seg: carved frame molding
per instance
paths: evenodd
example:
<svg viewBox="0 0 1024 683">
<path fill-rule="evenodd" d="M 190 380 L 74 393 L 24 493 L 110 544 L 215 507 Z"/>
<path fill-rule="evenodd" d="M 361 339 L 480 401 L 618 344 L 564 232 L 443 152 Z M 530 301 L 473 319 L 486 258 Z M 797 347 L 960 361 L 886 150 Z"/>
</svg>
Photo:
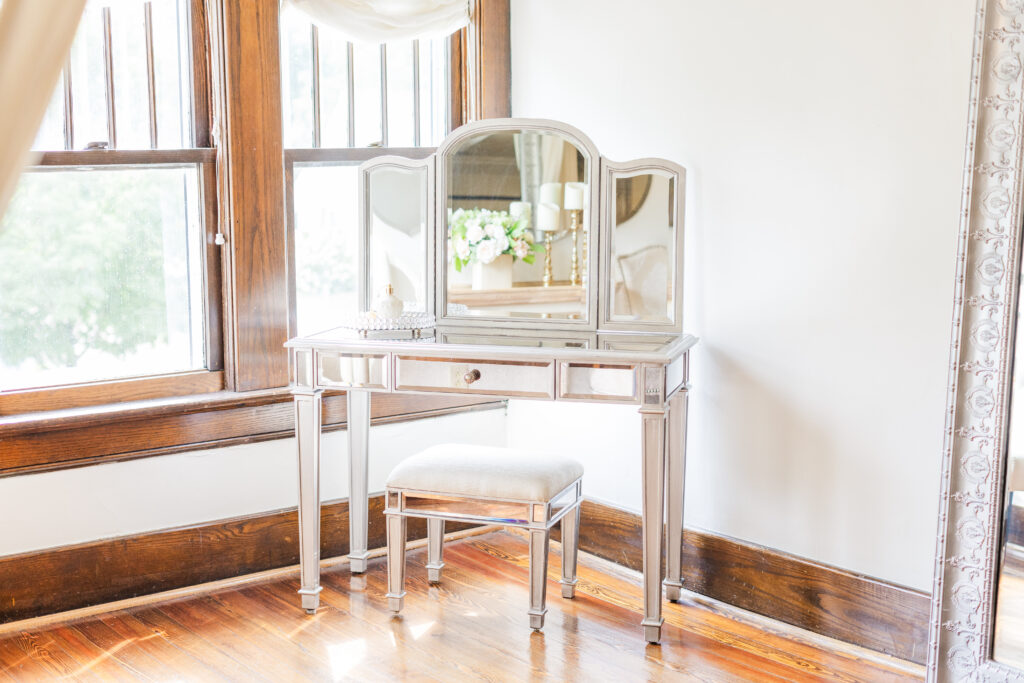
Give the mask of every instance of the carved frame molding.
<svg viewBox="0 0 1024 683">
<path fill-rule="evenodd" d="M 991 654 L 1005 464 L 1007 418 L 1019 279 L 1022 208 L 1022 132 L 1024 128 L 1024 0 L 979 0 L 976 17 L 963 188 L 956 268 L 948 398 L 942 466 L 939 524 L 926 671 L 928 681 L 1024 681 L 1024 672 L 993 661 Z"/>
</svg>

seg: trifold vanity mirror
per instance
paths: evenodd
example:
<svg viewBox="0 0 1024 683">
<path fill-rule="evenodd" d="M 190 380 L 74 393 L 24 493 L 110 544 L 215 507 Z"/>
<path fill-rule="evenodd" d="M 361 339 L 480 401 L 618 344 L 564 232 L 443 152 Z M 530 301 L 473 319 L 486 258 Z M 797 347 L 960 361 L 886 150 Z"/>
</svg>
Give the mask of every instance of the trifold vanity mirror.
<svg viewBox="0 0 1024 683">
<path fill-rule="evenodd" d="M 1024 3 L 1020 0 L 979 0 L 971 86 L 965 182 L 955 289 L 949 400 L 943 466 L 935 583 L 932 603 L 927 671 L 928 681 L 1024 681 L 1024 335 L 1021 293 L 1024 168 L 1022 161 L 1022 122 L 1024 118 L 1024 42 L 1021 38 L 1024 21 Z"/>
<path fill-rule="evenodd" d="M 684 168 L 658 158 L 619 163 L 602 158 L 591 141 L 576 128 L 552 120 L 494 119 L 468 124 L 453 132 L 429 158 L 415 160 L 389 156 L 375 159 L 360 167 L 362 242 L 360 305 L 366 310 L 378 292 L 389 283 L 408 308 L 435 313 L 439 326 L 481 326 L 594 331 L 639 331 L 677 333 L 682 330 L 682 281 Z"/>
</svg>

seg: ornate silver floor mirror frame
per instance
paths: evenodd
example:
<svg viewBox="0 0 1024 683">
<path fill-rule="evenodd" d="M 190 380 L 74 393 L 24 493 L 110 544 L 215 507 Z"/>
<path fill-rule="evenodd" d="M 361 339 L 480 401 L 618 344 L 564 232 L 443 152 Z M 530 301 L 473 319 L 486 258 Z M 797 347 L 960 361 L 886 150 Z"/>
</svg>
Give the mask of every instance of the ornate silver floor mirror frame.
<svg viewBox="0 0 1024 683">
<path fill-rule="evenodd" d="M 979 0 L 974 44 L 967 143 L 955 289 L 949 392 L 943 460 L 939 526 L 927 667 L 928 681 L 1024 681 L 1024 672 L 992 660 L 996 574 L 998 567 L 1007 446 L 1007 422 L 1020 272 L 1020 247 L 1022 216 L 1022 133 L 1024 129 L 1024 0 Z"/>
</svg>

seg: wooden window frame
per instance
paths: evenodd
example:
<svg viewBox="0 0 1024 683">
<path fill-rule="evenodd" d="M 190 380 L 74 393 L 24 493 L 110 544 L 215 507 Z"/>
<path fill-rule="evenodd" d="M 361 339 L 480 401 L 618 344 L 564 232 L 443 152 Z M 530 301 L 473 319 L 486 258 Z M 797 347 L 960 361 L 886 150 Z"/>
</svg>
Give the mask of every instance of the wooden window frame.
<svg viewBox="0 0 1024 683">
<path fill-rule="evenodd" d="M 192 0 L 194 105 L 197 149 L 183 150 L 118 150 L 49 152 L 42 157 L 43 165 L 197 163 L 202 169 L 202 190 L 217 201 L 205 201 L 208 262 L 217 265 L 207 284 L 218 318 L 210 327 L 217 363 L 207 371 L 11 392 L 0 396 L 0 477 L 287 436 L 292 428 L 287 354 L 283 346 L 294 323 L 290 223 L 284 182 L 296 163 L 354 161 L 376 156 L 374 148 L 283 150 L 279 23 L 280 0 Z M 460 77 L 452 81 L 451 127 L 459 126 L 477 111 L 488 118 L 509 116 L 509 0 L 476 0 L 473 26 L 453 36 L 451 67 Z M 389 395 L 374 397 L 375 421 L 410 419 L 503 404 L 475 399 Z M 195 436 L 195 425 L 223 417 L 227 429 L 208 439 Z M 259 422 L 268 405 L 277 405 L 277 426 L 269 432 Z M 470 60 L 484 62 L 478 82 L 467 82 Z M 146 430 L 159 431 L 159 444 L 144 448 Z M 430 154 L 431 148 L 391 149 L 389 153 Z M 338 409 L 325 422 L 339 428 L 345 424 Z M 119 444 L 128 426 L 133 440 Z M 224 246 L 214 245 L 214 235 L 224 236 Z M 476 47 L 470 50 L 468 36 L 473 35 Z M 470 105 L 471 92 L 481 106 Z"/>
<path fill-rule="evenodd" d="M 209 71 L 207 59 L 208 30 L 203 0 L 191 0 L 189 6 L 192 117 L 193 147 L 178 149 L 69 149 L 43 152 L 35 165 L 35 169 L 156 168 L 173 165 L 195 165 L 199 175 L 199 196 L 204 232 L 202 260 L 205 289 L 205 355 L 207 367 L 199 370 L 119 378 L 110 378 L 87 382 L 0 391 L 0 416 L 55 409 L 79 408 L 119 402 L 215 392 L 226 389 L 223 357 L 222 274 L 221 256 L 211 237 L 217 230 L 217 150 L 211 147 L 209 96 Z M 70 115 L 65 112 L 65 145 L 71 144 L 74 130 Z M 116 140 L 116 126 L 108 111 L 108 137 Z M 156 127 L 151 115 L 150 132 L 152 145 L 156 143 Z M 65 77 L 65 101 L 70 100 L 69 83 Z"/>
</svg>

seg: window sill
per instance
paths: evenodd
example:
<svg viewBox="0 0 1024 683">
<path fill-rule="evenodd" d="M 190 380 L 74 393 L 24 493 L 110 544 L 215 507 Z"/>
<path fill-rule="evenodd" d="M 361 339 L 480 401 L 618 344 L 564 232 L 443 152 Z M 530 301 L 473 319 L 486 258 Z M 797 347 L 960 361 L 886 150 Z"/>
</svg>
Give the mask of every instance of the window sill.
<svg viewBox="0 0 1024 683">
<path fill-rule="evenodd" d="M 60 410 L 28 413 L 0 418 L 0 477 L 85 466 L 95 464 L 284 438 L 294 435 L 294 415 L 289 388 L 281 388 L 243 393 L 224 392 Z M 412 420 L 457 412 L 504 407 L 504 401 L 381 393 L 372 396 L 371 419 L 373 424 Z M 347 423 L 347 408 L 344 392 L 325 392 L 323 400 L 323 431 L 343 430 Z"/>
</svg>

